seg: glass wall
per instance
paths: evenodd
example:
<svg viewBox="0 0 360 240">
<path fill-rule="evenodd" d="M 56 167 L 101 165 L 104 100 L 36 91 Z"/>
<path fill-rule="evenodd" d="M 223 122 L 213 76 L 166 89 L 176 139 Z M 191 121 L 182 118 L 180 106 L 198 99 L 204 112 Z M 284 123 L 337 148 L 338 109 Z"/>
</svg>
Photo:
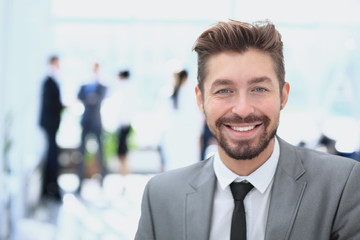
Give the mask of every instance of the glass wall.
<svg viewBox="0 0 360 240">
<path fill-rule="evenodd" d="M 288 140 L 296 144 L 302 141 L 316 141 L 322 131 L 328 131 L 325 122 L 336 117 L 335 122 L 350 119 L 357 124 L 360 113 L 359 108 L 359 100 L 356 92 L 359 87 L 359 71 L 357 67 L 359 60 L 359 28 L 360 20 L 356 12 L 359 7 L 357 1 L 348 1 L 340 3 L 326 1 L 291 3 L 284 1 L 260 1 L 250 2 L 230 0 L 224 1 L 181 1 L 177 2 L 163 1 L 116 1 L 108 0 L 104 2 L 92 1 L 54 1 L 53 12 L 55 18 L 54 35 L 54 48 L 64 57 L 63 80 L 66 102 L 73 104 L 76 100 L 76 92 L 81 84 L 88 79 L 91 61 L 101 61 L 104 82 L 110 86 L 114 83 L 117 71 L 123 68 L 130 68 L 137 84 L 138 94 L 144 109 L 152 109 L 163 89 L 170 85 L 172 79 L 171 72 L 175 66 L 188 69 L 194 84 L 196 77 L 196 57 L 191 50 L 197 35 L 206 28 L 220 20 L 233 19 L 251 21 L 269 19 L 275 23 L 282 34 L 285 46 L 286 79 L 291 85 L 290 101 L 283 115 L 284 122 L 281 126 L 279 134 Z M 326 133 L 338 139 L 338 133 L 332 131 Z M 357 137 L 352 141 L 358 141 Z"/>
</svg>

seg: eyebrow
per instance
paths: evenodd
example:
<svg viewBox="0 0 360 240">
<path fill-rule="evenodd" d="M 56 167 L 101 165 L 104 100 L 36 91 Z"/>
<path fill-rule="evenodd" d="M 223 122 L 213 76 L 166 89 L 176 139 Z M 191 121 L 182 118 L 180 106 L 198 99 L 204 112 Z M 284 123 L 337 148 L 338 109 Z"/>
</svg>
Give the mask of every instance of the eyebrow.
<svg viewBox="0 0 360 240">
<path fill-rule="evenodd" d="M 226 79 L 216 79 L 211 86 L 211 88 L 224 85 L 232 85 L 233 83 L 233 81 Z"/>
<path fill-rule="evenodd" d="M 271 82 L 271 79 L 268 77 L 264 76 L 262 77 L 258 77 L 254 78 L 247 82 L 250 84 L 254 84 L 266 82 Z"/>
<path fill-rule="evenodd" d="M 227 79 L 216 79 L 211 86 L 211 88 L 213 88 L 219 86 L 228 86 L 233 84 L 235 83 L 231 80 Z M 256 77 L 252 79 L 249 80 L 248 83 L 249 84 L 251 85 L 254 84 L 266 82 L 271 82 L 271 79 L 269 77 L 263 76 L 261 77 Z"/>
</svg>

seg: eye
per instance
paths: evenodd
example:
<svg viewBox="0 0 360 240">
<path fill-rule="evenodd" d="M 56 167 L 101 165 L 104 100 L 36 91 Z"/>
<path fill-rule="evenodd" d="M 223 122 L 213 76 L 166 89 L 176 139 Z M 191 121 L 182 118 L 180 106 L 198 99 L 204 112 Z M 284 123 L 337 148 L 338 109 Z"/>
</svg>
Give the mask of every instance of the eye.
<svg viewBox="0 0 360 240">
<path fill-rule="evenodd" d="M 220 94 L 225 94 L 230 93 L 230 90 L 226 89 L 222 89 L 218 91 L 216 92 Z"/>
<path fill-rule="evenodd" d="M 221 95 L 226 95 L 232 93 L 232 91 L 228 89 L 221 89 L 215 93 Z"/>
<path fill-rule="evenodd" d="M 260 87 L 258 87 L 253 90 L 256 92 L 266 92 L 267 90 L 267 89 Z"/>
</svg>

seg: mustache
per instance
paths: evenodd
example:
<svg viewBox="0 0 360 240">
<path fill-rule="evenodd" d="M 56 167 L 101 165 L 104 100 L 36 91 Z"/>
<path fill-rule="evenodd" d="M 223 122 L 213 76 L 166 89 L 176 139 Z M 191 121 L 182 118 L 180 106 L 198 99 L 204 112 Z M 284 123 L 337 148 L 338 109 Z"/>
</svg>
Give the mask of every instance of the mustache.
<svg viewBox="0 0 360 240">
<path fill-rule="evenodd" d="M 270 119 L 266 116 L 263 115 L 261 116 L 250 115 L 245 117 L 246 118 L 241 117 L 238 115 L 232 115 L 230 116 L 224 116 L 220 118 L 216 121 L 216 126 L 218 127 L 225 124 L 240 124 L 247 123 L 262 122 L 267 126 L 270 121 Z"/>
</svg>

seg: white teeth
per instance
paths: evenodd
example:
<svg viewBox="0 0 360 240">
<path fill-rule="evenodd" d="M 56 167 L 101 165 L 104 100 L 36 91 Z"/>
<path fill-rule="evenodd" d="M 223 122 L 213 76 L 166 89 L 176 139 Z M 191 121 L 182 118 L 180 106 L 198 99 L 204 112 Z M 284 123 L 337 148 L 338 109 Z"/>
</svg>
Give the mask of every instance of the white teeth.
<svg viewBox="0 0 360 240">
<path fill-rule="evenodd" d="M 232 129 L 236 131 L 242 132 L 249 131 L 255 128 L 255 126 L 240 127 L 235 127 L 231 126 Z"/>
</svg>

